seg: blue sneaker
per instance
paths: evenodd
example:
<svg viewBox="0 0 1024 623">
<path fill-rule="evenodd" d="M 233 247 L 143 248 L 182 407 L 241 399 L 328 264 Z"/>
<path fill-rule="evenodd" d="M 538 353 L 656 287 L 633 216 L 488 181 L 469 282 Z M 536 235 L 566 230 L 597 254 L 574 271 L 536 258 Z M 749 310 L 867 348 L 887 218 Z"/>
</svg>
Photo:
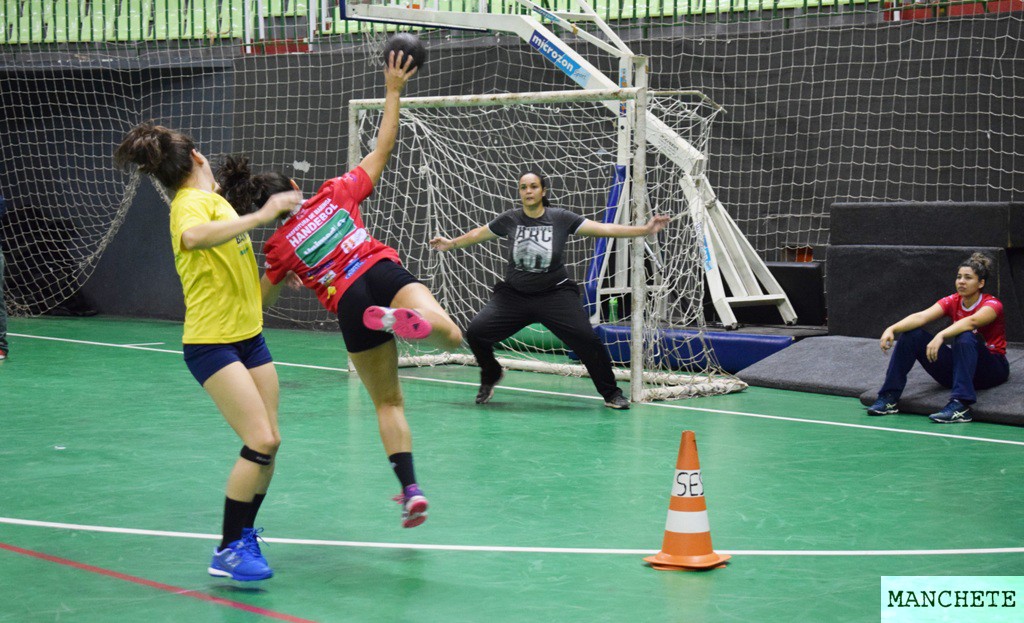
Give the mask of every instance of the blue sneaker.
<svg viewBox="0 0 1024 623">
<path fill-rule="evenodd" d="M 228 578 L 238 581 L 255 581 L 268 579 L 273 577 L 274 572 L 259 555 L 252 550 L 250 545 L 243 538 L 231 543 L 224 549 L 219 552 L 215 550 L 208 572 L 211 576 Z"/>
<path fill-rule="evenodd" d="M 263 528 L 243 528 L 242 537 L 242 541 L 249 550 L 264 564 L 268 564 L 266 559 L 262 554 L 259 542 L 262 539 L 261 534 L 263 532 Z"/>
<path fill-rule="evenodd" d="M 898 403 L 898 397 L 895 397 L 890 394 L 880 394 L 875 401 L 867 410 L 867 414 L 873 416 L 878 416 L 895 414 L 899 412 Z"/>
<path fill-rule="evenodd" d="M 937 423 L 965 423 L 973 421 L 970 407 L 962 403 L 958 400 L 952 398 L 942 410 L 929 416 L 930 420 Z"/>
</svg>

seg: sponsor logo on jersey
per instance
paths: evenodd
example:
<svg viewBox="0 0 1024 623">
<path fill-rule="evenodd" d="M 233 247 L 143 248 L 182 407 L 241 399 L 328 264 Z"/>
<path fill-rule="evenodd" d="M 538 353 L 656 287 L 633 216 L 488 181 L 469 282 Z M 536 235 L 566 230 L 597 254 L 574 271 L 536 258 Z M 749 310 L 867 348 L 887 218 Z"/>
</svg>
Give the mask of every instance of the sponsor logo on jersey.
<svg viewBox="0 0 1024 623">
<path fill-rule="evenodd" d="M 247 233 L 242 233 L 235 237 L 236 244 L 239 248 L 238 250 L 240 256 L 244 256 L 250 252 L 251 248 L 250 239 Z"/>
<path fill-rule="evenodd" d="M 336 273 L 333 270 L 329 270 L 321 276 L 317 281 L 322 285 L 327 286 L 331 284 L 337 277 Z"/>
<path fill-rule="evenodd" d="M 287 239 L 293 248 L 297 248 L 311 236 L 324 224 L 330 220 L 339 210 L 339 206 L 335 204 L 328 197 L 317 206 L 304 218 L 300 220 L 295 228 L 286 235 Z"/>
<path fill-rule="evenodd" d="M 306 266 L 316 266 L 339 247 L 346 249 L 347 239 L 358 230 L 349 212 L 339 209 L 334 203 L 326 202 L 326 205 L 319 206 L 313 214 L 288 233 L 288 240 L 293 245 L 296 254 Z M 347 246 L 346 253 L 358 246 L 358 242 Z M 362 241 L 360 236 L 355 236 L 356 240 Z"/>
<path fill-rule="evenodd" d="M 352 277 L 359 269 L 364 263 L 363 259 L 355 258 L 347 264 L 344 270 L 346 280 L 347 279 L 351 279 Z"/>
</svg>

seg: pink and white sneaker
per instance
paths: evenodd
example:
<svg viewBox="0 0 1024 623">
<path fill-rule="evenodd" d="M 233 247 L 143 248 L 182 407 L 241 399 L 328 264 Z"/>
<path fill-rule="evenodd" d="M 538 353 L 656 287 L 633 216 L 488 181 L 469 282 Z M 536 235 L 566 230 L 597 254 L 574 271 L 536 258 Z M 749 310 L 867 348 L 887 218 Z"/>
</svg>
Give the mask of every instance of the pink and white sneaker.
<svg viewBox="0 0 1024 623">
<path fill-rule="evenodd" d="M 388 332 L 408 340 L 417 340 L 426 338 L 430 335 L 432 327 L 429 321 L 413 309 L 401 308 L 392 308 L 380 306 L 369 306 L 363 314 L 363 325 L 372 330 Z"/>
<path fill-rule="evenodd" d="M 404 493 L 394 497 L 393 500 L 401 504 L 403 508 L 402 517 L 402 528 L 412 528 L 420 525 L 426 521 L 427 515 L 428 501 L 416 485 L 412 485 L 407 487 Z"/>
</svg>

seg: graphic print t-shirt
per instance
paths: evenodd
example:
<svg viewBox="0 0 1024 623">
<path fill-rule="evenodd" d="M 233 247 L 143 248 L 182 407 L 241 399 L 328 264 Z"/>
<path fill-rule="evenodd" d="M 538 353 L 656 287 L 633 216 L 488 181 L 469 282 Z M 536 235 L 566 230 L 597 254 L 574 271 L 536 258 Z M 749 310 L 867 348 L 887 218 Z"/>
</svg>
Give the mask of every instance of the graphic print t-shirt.
<svg viewBox="0 0 1024 623">
<path fill-rule="evenodd" d="M 359 210 L 360 202 L 373 192 L 373 183 L 362 168 L 358 167 L 340 177 L 327 180 L 313 197 L 305 201 L 299 211 L 283 223 L 264 245 L 267 278 L 274 284 L 279 283 L 291 270 L 301 278 L 304 285 L 314 291 L 323 306 L 330 312 L 336 312 L 338 302 L 346 290 L 364 273 L 377 262 L 387 259 L 400 264 L 397 252 L 370 236 L 364 227 Z"/>
<path fill-rule="evenodd" d="M 486 225 L 492 233 L 507 240 L 506 253 L 508 264 L 505 282 L 516 290 L 526 293 L 546 291 L 570 279 L 562 259 L 564 249 L 568 236 L 576 233 L 585 221 L 584 217 L 564 209 L 547 207 L 542 215 L 536 219 L 528 217 L 522 208 L 505 212 Z"/>
<path fill-rule="evenodd" d="M 1003 355 L 1006 353 L 1005 321 L 1002 302 L 993 296 L 983 293 L 971 308 L 964 308 L 961 295 L 953 294 L 937 301 L 947 317 L 951 318 L 954 323 L 977 312 L 984 306 L 991 307 L 996 313 L 996 320 L 989 324 L 974 330 L 984 338 L 986 345 L 990 352 Z"/>
</svg>

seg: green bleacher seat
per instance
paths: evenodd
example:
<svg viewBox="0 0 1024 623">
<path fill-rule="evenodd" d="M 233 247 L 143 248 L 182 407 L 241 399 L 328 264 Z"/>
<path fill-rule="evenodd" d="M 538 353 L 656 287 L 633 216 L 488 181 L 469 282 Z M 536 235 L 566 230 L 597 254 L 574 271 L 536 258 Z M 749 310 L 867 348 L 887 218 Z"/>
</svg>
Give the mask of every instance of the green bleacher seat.
<svg viewBox="0 0 1024 623">
<path fill-rule="evenodd" d="M 308 2 L 311 0 L 264 0 L 263 17 L 291 17 L 304 16 L 308 15 Z"/>
<path fill-rule="evenodd" d="M 253 0 L 93 0 L 87 3 L 80 0 L 0 0 L 0 44 L 74 43 L 227 39 L 240 39 L 245 33 L 245 4 Z M 608 21 L 737 12 L 764 13 L 782 10 L 821 7 L 881 5 L 881 0 L 592 0 L 593 8 Z M 330 26 L 322 35 L 345 35 L 396 30 L 395 25 L 350 21 L 342 19 L 336 2 L 332 0 Z M 310 3 L 319 0 L 264 0 L 263 18 L 295 18 L 308 16 Z M 425 7 L 464 11 L 477 5 L 478 0 L 420 0 Z M 493 11 L 524 13 L 526 8 L 512 0 L 489 0 Z M 576 9 L 573 0 L 554 0 L 546 5 L 554 11 L 571 11 Z"/>
</svg>

